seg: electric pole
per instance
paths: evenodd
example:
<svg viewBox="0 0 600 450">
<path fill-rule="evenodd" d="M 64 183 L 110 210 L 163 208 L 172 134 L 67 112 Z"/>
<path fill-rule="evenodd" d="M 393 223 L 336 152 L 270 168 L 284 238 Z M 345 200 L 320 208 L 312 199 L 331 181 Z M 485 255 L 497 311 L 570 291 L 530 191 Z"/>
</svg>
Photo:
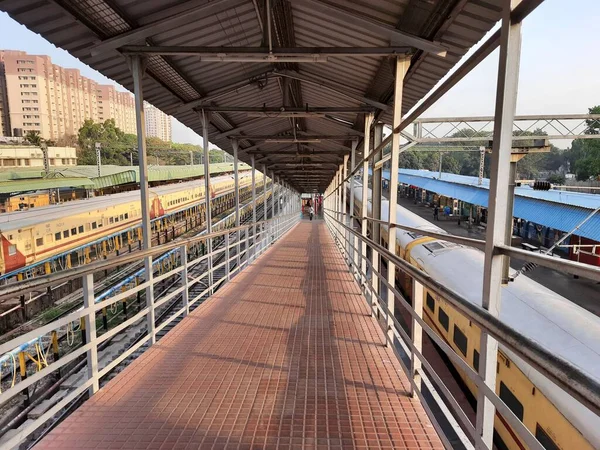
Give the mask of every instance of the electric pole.
<svg viewBox="0 0 600 450">
<path fill-rule="evenodd" d="M 101 175 L 101 145 L 98 141 L 97 143 L 96 141 L 95 146 L 97 161 L 97 172 L 99 178 Z"/>
</svg>

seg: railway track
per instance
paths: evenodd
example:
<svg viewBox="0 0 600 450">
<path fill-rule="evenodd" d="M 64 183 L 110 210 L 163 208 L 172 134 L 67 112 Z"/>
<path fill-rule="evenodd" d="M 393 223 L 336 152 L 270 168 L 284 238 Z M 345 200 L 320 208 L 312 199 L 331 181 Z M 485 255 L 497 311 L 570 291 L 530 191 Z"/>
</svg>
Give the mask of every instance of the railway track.
<svg viewBox="0 0 600 450">
<path fill-rule="evenodd" d="M 23 408 L 14 407 L 13 411 L 0 422 L 0 445 L 19 431 L 19 429 L 40 416 L 83 382 L 86 376 L 86 365 L 85 358 L 73 362 L 54 383 L 48 383 L 38 388 L 43 390 L 38 395 L 32 396 L 29 404 Z M 107 366 L 113 359 L 138 343 L 146 334 L 145 318 L 140 320 L 105 342 L 99 350 L 98 361 L 100 370 Z M 160 340 L 184 318 L 182 316 L 172 317 L 182 305 L 182 296 L 177 296 L 156 310 L 155 327 L 168 322 L 157 334 L 156 339 Z M 188 290 L 190 298 L 197 298 L 208 286 L 207 260 L 192 266 L 188 273 L 189 278 L 203 277 L 199 281 Z M 36 441 L 47 433 L 85 400 L 88 394 L 84 394 L 65 408 L 44 428 L 37 433 Z M 112 379 L 148 348 L 148 343 L 140 347 L 105 376 L 101 381 L 101 386 Z M 180 274 L 176 274 L 154 287 L 159 290 L 154 301 L 159 301 L 178 287 L 181 282 Z M 230 246 L 230 273 L 237 268 L 236 247 L 236 233 L 231 233 L 229 242 Z M 213 280 L 220 280 L 226 276 L 227 270 L 224 266 L 213 271 Z M 221 264 L 225 258 L 225 251 L 214 257 L 213 266 Z M 209 297 L 208 292 L 190 307 L 191 312 Z M 263 220 L 263 202 L 257 204 L 257 220 Z M 245 240 L 239 244 L 242 263 L 246 256 Z M 213 250 L 224 249 L 224 239 L 213 243 Z M 252 221 L 252 215 L 248 215 L 241 220 L 242 225 Z M 110 279 L 117 279 L 127 273 L 131 273 L 132 269 L 120 273 Z M 225 282 L 224 280 L 214 286 L 214 291 L 218 290 Z M 74 306 L 60 315 L 66 315 L 78 306 Z M 141 307 L 145 307 L 145 299 L 142 291 Z M 116 319 L 119 313 L 109 319 L 109 325 Z M 267 211 L 267 217 L 271 216 L 270 206 Z M 62 341 L 68 338 L 63 335 Z M 30 441 L 31 446 L 35 441 Z"/>
</svg>

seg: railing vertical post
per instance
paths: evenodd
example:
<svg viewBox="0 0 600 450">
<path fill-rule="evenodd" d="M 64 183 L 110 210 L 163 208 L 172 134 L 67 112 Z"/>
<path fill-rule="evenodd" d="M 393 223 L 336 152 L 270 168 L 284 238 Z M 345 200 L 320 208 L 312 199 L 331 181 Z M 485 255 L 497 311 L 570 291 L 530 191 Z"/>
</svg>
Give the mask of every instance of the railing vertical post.
<svg viewBox="0 0 600 450">
<path fill-rule="evenodd" d="M 367 246 L 366 242 L 367 234 L 367 217 L 368 211 L 367 207 L 368 199 L 368 182 L 369 162 L 366 158 L 363 160 L 362 179 L 362 195 L 361 202 L 362 206 L 361 215 L 361 229 L 363 240 L 361 244 L 361 273 L 362 283 L 367 283 L 367 262 L 366 264 Z M 373 113 L 365 114 L 364 125 L 363 152 L 363 157 L 368 154 L 370 146 L 370 128 L 374 117 Z"/>
<path fill-rule="evenodd" d="M 96 329 L 95 310 L 93 309 L 95 305 L 95 299 L 93 273 L 83 276 L 83 303 L 84 309 L 89 309 L 84 318 L 86 342 L 91 347 L 87 351 L 87 375 L 88 379 L 92 380 L 92 384 L 89 389 L 89 396 L 91 396 L 99 390 L 98 365 L 98 361 L 96 337 Z"/>
<path fill-rule="evenodd" d="M 246 238 L 246 265 L 249 265 L 250 261 L 250 246 L 249 248 L 250 242 L 250 237 L 249 228 L 246 228 L 244 232 L 245 232 Z"/>
<path fill-rule="evenodd" d="M 230 279 L 230 251 L 229 246 L 230 244 L 229 233 L 225 233 L 225 256 L 226 262 L 225 266 L 226 270 L 226 278 L 228 282 Z M 239 264 L 238 266 L 238 272 L 239 270 Z"/>
<path fill-rule="evenodd" d="M 413 308 L 417 316 L 422 319 L 423 317 L 423 303 L 424 289 L 422 284 L 415 280 L 413 280 L 412 291 L 412 296 Z M 422 345 L 423 331 L 421 326 L 413 316 L 412 320 L 411 333 L 412 342 L 415 350 L 422 354 Z M 411 375 L 418 390 L 421 390 L 421 375 L 420 373 L 422 362 L 416 355 L 413 350 L 411 353 Z M 418 397 L 413 387 L 411 385 L 411 394 L 413 398 Z"/>
<path fill-rule="evenodd" d="M 510 178 L 510 167 L 514 118 L 516 109 L 517 94 L 520 60 L 521 36 L 521 22 L 511 22 L 511 9 L 518 4 L 520 0 L 505 0 L 502 15 L 496 101 L 489 195 L 489 202 L 484 268 L 482 306 L 494 316 L 498 317 L 501 306 L 501 288 L 504 256 L 494 254 L 495 245 L 511 243 L 506 241 L 507 216 L 511 215 L 508 186 Z M 480 355 L 479 374 L 487 386 L 494 391 L 496 387 L 496 373 L 498 342 L 482 329 L 480 336 Z M 484 445 L 477 444 L 477 448 L 492 448 L 495 413 L 495 407 L 480 388 L 477 399 L 476 431 Z"/>
<path fill-rule="evenodd" d="M 187 247 L 185 244 L 180 247 L 180 257 L 182 269 L 181 273 L 182 295 L 182 299 L 184 310 L 184 317 L 189 314 L 189 292 L 188 269 L 188 254 Z"/>
<path fill-rule="evenodd" d="M 388 249 L 392 254 L 396 254 L 396 228 L 391 225 L 396 222 L 398 174 L 399 162 L 400 131 L 392 133 L 389 193 L 388 242 Z M 396 62 L 394 100 L 393 130 L 397 130 L 401 121 L 402 93 L 404 76 L 408 68 L 410 59 L 406 57 L 397 57 Z M 393 320 L 395 308 L 395 296 L 392 289 L 388 288 L 387 296 L 388 312 L 387 322 L 389 339 L 385 341 L 390 345 L 393 345 L 394 337 L 393 327 L 395 326 Z M 395 285 L 395 265 L 388 259 L 387 276 L 388 284 L 393 288 Z"/>
</svg>

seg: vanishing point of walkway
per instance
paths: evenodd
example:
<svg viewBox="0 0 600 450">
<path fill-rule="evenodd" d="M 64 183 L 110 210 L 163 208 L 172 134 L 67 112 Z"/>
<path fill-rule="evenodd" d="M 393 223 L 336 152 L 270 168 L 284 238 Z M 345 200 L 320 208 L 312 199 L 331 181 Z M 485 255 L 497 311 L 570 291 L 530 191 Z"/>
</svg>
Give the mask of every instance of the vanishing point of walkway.
<svg viewBox="0 0 600 450">
<path fill-rule="evenodd" d="M 186 449 L 209 448 L 404 449 L 443 448 L 419 401 L 408 396 L 408 382 L 391 350 L 382 345 L 383 337 L 367 306 L 322 221 L 303 221 L 277 244 L 196 310 L 156 345 L 152 347 L 48 435 L 36 449 Z"/>
</svg>

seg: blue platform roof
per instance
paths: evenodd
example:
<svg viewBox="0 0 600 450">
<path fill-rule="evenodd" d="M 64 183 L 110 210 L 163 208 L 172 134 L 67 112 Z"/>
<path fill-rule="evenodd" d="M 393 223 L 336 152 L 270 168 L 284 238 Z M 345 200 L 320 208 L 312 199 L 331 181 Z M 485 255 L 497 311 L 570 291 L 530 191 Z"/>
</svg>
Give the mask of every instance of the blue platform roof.
<svg viewBox="0 0 600 450">
<path fill-rule="evenodd" d="M 537 191 L 529 187 L 516 187 L 515 192 L 514 216 L 532 222 L 566 232 L 570 231 L 582 222 L 591 212 L 600 207 L 600 195 L 557 191 Z M 440 177 L 438 172 L 423 170 L 399 169 L 399 179 L 401 183 L 412 185 L 441 195 L 488 208 L 489 179 L 484 179 L 479 187 L 477 177 L 466 176 L 446 173 L 442 173 Z M 600 242 L 600 211 L 579 229 L 575 234 Z M 383 177 L 389 180 L 389 171 L 383 171 Z"/>
</svg>

